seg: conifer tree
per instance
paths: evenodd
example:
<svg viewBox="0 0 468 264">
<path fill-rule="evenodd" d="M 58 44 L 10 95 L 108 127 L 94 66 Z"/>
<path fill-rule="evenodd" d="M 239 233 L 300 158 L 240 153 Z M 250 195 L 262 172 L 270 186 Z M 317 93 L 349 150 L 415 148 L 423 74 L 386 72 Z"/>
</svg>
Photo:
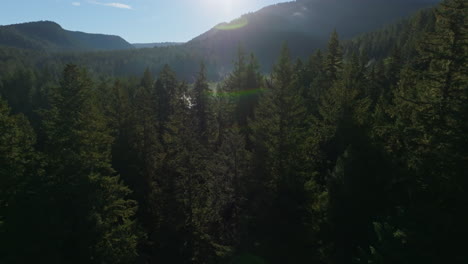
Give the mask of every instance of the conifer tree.
<svg viewBox="0 0 468 264">
<path fill-rule="evenodd" d="M 110 70 L 106 56 L 119 56 L 120 52 L 88 55 L 104 61 L 93 65 L 105 67 L 92 72 L 100 81 L 97 87 L 86 72 L 73 65 L 67 66 L 59 83 L 57 70 L 70 56 L 25 58 L 36 53 L 0 48 L 0 94 L 7 102 L 0 100 L 0 263 L 246 263 L 300 263 L 361 264 L 468 263 L 464 241 L 467 235 L 468 141 L 468 101 L 466 0 L 443 0 L 437 8 L 424 10 L 407 20 L 341 44 L 336 31 L 332 33 L 326 52 L 317 51 L 306 61 L 293 62 L 285 46 L 270 76 L 263 78 L 256 58 L 239 49 L 232 73 L 214 89 L 210 79 L 224 70 L 211 61 L 209 68 L 202 65 L 193 85 L 180 82 L 169 66 L 165 65 L 155 79 L 151 70 L 147 68 L 141 78 L 121 77 L 121 73 L 139 71 L 133 60 L 125 58 L 113 72 L 117 77 L 102 77 L 101 73 Z M 196 66 L 193 45 L 151 51 L 159 60 L 171 62 L 176 72 L 191 77 Z M 148 51 L 137 51 L 131 56 L 140 56 Z M 182 47 L 187 55 L 175 54 Z M 84 62 L 94 64 L 84 55 Z"/>
<path fill-rule="evenodd" d="M 246 68 L 247 68 L 245 55 L 243 50 L 239 47 L 237 59 L 234 63 L 234 68 L 230 75 L 223 82 L 217 91 L 217 96 L 218 118 L 221 131 L 222 130 L 232 127 L 239 122 L 238 113 L 240 109 L 239 105 L 241 99 L 239 95 L 242 91 L 246 89 Z M 217 137 L 223 138 L 223 133 L 221 132 Z"/>
<path fill-rule="evenodd" d="M 135 259 L 138 234 L 133 217 L 136 210 L 136 202 L 126 198 L 131 191 L 122 184 L 110 165 L 110 145 L 112 141 L 106 123 L 98 109 L 92 89 L 92 84 L 86 72 L 73 65 L 68 65 L 64 70 L 61 86 L 57 88 L 51 99 L 52 109 L 43 112 L 44 119 L 43 124 L 46 137 L 45 153 L 47 157 L 47 164 L 46 168 L 48 191 L 50 193 L 49 208 L 47 208 L 49 224 L 48 228 L 50 233 L 46 239 L 51 239 L 56 243 L 49 243 L 51 247 L 45 250 L 54 250 L 55 259 L 50 261 L 74 263 L 126 263 Z"/>
<path fill-rule="evenodd" d="M 389 150 L 398 155 L 395 159 L 404 163 L 408 175 L 404 179 L 412 193 L 408 200 L 408 209 L 404 214 L 408 222 L 424 220 L 422 225 L 408 227 L 411 231 L 410 237 L 414 247 L 413 257 L 427 251 L 425 261 L 431 263 L 446 261 L 456 262 L 463 259 L 460 246 L 456 241 L 463 238 L 459 235 L 467 231 L 463 223 L 468 216 L 464 211 L 457 210 L 466 200 L 463 190 L 468 186 L 465 175 L 467 170 L 466 163 L 468 141 L 466 136 L 468 132 L 467 122 L 468 78 L 466 71 L 468 51 L 467 38 L 467 2 L 458 0 L 447 0 L 442 2 L 435 12 L 436 18 L 435 29 L 418 42 L 418 56 L 412 64 L 406 66 L 402 73 L 402 79 L 395 93 L 395 105 L 391 112 L 395 120 L 393 131 L 387 142 Z M 429 239 L 427 230 L 434 230 Z M 429 244 L 429 240 L 442 242 Z M 435 217 L 432 212 L 441 210 Z"/>
<path fill-rule="evenodd" d="M 230 76 L 225 80 L 218 92 L 218 103 L 219 115 L 224 117 L 219 122 L 220 127 L 225 128 L 232 128 L 235 124 L 240 128 L 242 133 L 246 136 L 247 141 L 249 141 L 248 120 L 254 118 L 254 110 L 257 105 L 259 96 L 263 82 L 263 77 L 260 75 L 258 62 L 252 53 L 247 59 L 241 48 L 239 50 L 238 57 L 235 63 L 234 69 Z M 224 138 L 220 133 L 219 137 Z"/>
<path fill-rule="evenodd" d="M 214 192 L 211 198 L 217 213 L 217 227 L 212 234 L 222 234 L 218 239 L 218 243 L 228 245 L 234 248 L 238 247 L 246 234 L 241 233 L 245 227 L 247 216 L 246 208 L 248 187 L 251 180 L 249 178 L 251 171 L 251 166 L 250 161 L 251 153 L 246 150 L 245 141 L 245 137 L 240 133 L 240 129 L 235 127 L 230 129 L 225 133 L 223 143 L 218 150 L 214 159 L 213 173 L 213 179 L 210 183 Z"/>
<path fill-rule="evenodd" d="M 340 73 L 342 69 L 343 57 L 343 53 L 341 45 L 339 39 L 336 29 L 332 34 L 329 41 L 328 46 L 327 55 L 325 61 L 325 68 L 329 82 L 333 82 L 338 78 Z"/>
<path fill-rule="evenodd" d="M 136 170 L 132 172 L 132 187 L 138 200 L 142 207 L 139 213 L 148 218 L 151 213 L 149 197 L 153 190 L 153 179 L 157 169 L 156 165 L 159 158 L 156 154 L 158 149 L 160 149 L 160 142 L 158 137 L 157 128 L 158 122 L 156 108 L 157 105 L 154 88 L 154 79 L 147 68 L 142 78 L 140 84 L 136 89 L 133 95 L 133 100 L 131 110 L 132 122 L 130 132 L 130 152 L 137 157 L 135 166 Z M 148 223 L 142 223 L 145 225 Z"/>
<path fill-rule="evenodd" d="M 132 106 L 131 94 L 132 92 L 129 88 L 129 84 L 119 81 L 117 81 L 111 85 L 106 86 L 105 91 L 102 91 L 104 105 L 103 108 L 110 127 L 112 131 L 112 135 L 115 139 L 112 146 L 112 165 L 119 173 L 126 184 L 133 190 L 135 190 L 135 180 L 133 168 L 137 162 L 136 157 L 132 150 L 132 137 L 134 130 L 133 128 L 135 119 Z"/>
<path fill-rule="evenodd" d="M 204 63 L 202 63 L 196 80 L 194 85 L 193 94 L 193 107 L 194 117 L 197 123 L 195 127 L 199 139 L 203 145 L 207 146 L 208 142 L 213 139 L 213 113 L 211 107 L 211 102 L 210 93 L 211 93 L 208 82 L 206 74 L 206 68 Z"/>
<path fill-rule="evenodd" d="M 263 232 L 276 232 L 276 238 L 265 238 L 263 247 L 267 247 L 273 263 L 283 263 L 310 257 L 297 246 L 305 240 L 304 223 L 299 220 L 306 216 L 306 212 L 302 210 L 306 202 L 305 198 L 304 185 L 309 178 L 311 170 L 302 143 L 307 139 L 307 118 L 304 103 L 300 95 L 296 90 L 298 86 L 294 84 L 295 79 L 292 65 L 287 47 L 285 46 L 275 67 L 270 81 L 255 113 L 255 120 L 251 126 L 253 133 L 255 176 L 257 181 L 261 182 L 258 188 L 258 194 L 265 201 L 254 201 L 254 205 L 263 207 L 257 209 L 258 221 L 267 221 L 267 223 L 256 223 L 263 226 Z M 280 241 L 290 241 L 286 250 Z M 282 229 L 287 225 L 289 229 Z M 281 244 L 282 249 L 278 248 Z"/>
<path fill-rule="evenodd" d="M 161 136 L 164 132 L 164 127 L 170 116 L 174 110 L 174 108 L 171 104 L 171 100 L 176 96 L 176 91 L 178 84 L 175 74 L 168 65 L 165 65 L 163 69 L 160 73 L 155 83 L 154 91 L 154 95 L 156 104 L 155 112 L 157 116 L 158 128 L 158 132 Z"/>
<path fill-rule="evenodd" d="M 373 149 L 364 144 L 369 140 L 367 136 L 370 116 L 369 112 L 371 101 L 368 96 L 368 84 L 363 63 L 355 53 L 344 62 L 342 72 L 329 89 L 323 92 L 318 107 L 318 114 L 314 118 L 313 125 L 310 130 L 313 139 L 309 145 L 310 151 L 314 157 L 314 164 L 317 171 L 316 182 L 320 184 L 316 187 L 328 196 L 321 205 L 327 208 L 324 216 L 327 222 L 322 226 L 322 230 L 329 230 L 321 233 L 324 240 L 323 248 L 329 253 L 328 261 L 335 263 L 347 263 L 351 262 L 359 244 L 365 240 L 365 236 L 360 236 L 354 232 L 358 230 L 366 230 L 372 222 L 361 213 L 354 218 L 353 212 L 347 210 L 360 205 L 371 213 L 372 209 L 364 205 L 367 193 L 371 198 L 374 193 L 368 190 L 378 187 L 373 184 L 375 175 L 365 172 L 358 173 L 341 167 L 340 157 L 346 156 L 346 152 L 352 150 L 356 147 L 360 150 L 353 154 L 362 157 Z M 350 160 L 348 167 L 361 167 L 360 160 Z M 341 176 L 339 177 L 329 171 L 340 170 Z M 320 213 L 321 209 L 314 212 Z"/>
<path fill-rule="evenodd" d="M 305 95 L 308 100 L 308 107 L 316 107 L 318 101 L 326 87 L 325 88 L 326 73 L 323 66 L 324 64 L 324 58 L 322 53 L 319 49 L 310 57 L 306 67 L 307 67 L 307 82 L 308 86 Z"/>
<path fill-rule="evenodd" d="M 42 199 L 39 194 L 41 189 L 40 171 L 37 165 L 37 155 L 33 148 L 35 141 L 35 135 L 27 120 L 22 114 L 16 115 L 12 115 L 9 108 L 4 100 L 0 97 L 0 211 L 0 262 L 5 263 L 17 263 L 34 261 L 34 255 L 39 253 L 34 242 L 40 233 L 37 229 L 37 224 L 38 220 L 31 220 L 40 215 L 40 199 Z"/>
<path fill-rule="evenodd" d="M 178 244 L 175 248 L 183 261 L 189 261 L 193 263 L 211 263 L 216 256 L 214 248 L 214 240 L 209 228 L 216 214 L 208 202 L 213 198 L 210 193 L 215 186 L 211 186 L 212 182 L 212 176 L 209 169 L 210 159 L 209 155 L 208 135 L 201 133 L 200 124 L 208 124 L 207 120 L 200 119 L 210 114 L 200 110 L 210 108 L 209 104 L 197 109 L 196 104 L 192 105 L 185 83 L 181 88 L 177 101 L 176 112 L 171 116 L 167 132 L 164 137 L 167 148 L 166 160 L 169 185 L 167 187 L 174 200 L 169 204 L 176 204 L 176 208 L 180 208 L 175 212 L 170 212 L 174 209 L 167 208 L 170 218 L 175 220 L 176 226 L 171 228 L 184 242 Z M 208 88 L 202 75 L 197 85 Z M 195 102 L 210 103 L 202 98 L 195 98 Z M 200 92 L 195 92 L 196 96 L 209 96 Z"/>
<path fill-rule="evenodd" d="M 245 130 L 248 124 L 248 120 L 254 118 L 254 111 L 258 104 L 259 96 L 264 85 L 263 82 L 263 77 L 260 72 L 260 67 L 256 58 L 252 53 L 249 57 L 248 65 L 246 65 L 245 80 L 245 86 L 240 92 L 241 94 L 239 103 L 237 107 L 237 111 L 238 123 L 241 128 Z"/>
</svg>

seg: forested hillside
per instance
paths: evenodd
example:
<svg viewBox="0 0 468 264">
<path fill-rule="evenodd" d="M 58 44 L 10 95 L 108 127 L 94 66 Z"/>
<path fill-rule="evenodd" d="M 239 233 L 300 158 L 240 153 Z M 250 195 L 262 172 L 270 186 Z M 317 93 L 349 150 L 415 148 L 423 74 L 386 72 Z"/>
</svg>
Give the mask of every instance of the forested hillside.
<svg viewBox="0 0 468 264">
<path fill-rule="evenodd" d="M 205 63 L 198 64 L 192 83 L 177 75 L 174 69 L 204 58 L 186 51 L 186 57 L 175 55 L 180 47 L 157 48 L 160 55 L 177 58 L 182 63 L 164 66 L 154 75 L 150 67 L 130 77 L 108 75 L 87 64 L 94 55 L 96 65 L 105 66 L 107 53 L 86 54 L 78 65 L 67 63 L 67 53 L 52 64 L 34 52 L 18 49 L 0 49 L 0 207 L 0 263 L 132 263 L 269 264 L 302 263 L 363 264 L 468 263 L 465 238 L 468 234 L 468 121 L 468 9 L 466 0 L 444 0 L 435 8 L 420 12 L 411 18 L 343 42 L 338 31 L 330 31 L 325 49 L 310 48 L 308 59 L 295 59 L 291 45 L 283 45 L 269 74 L 263 74 L 257 56 L 239 48 L 230 73 L 219 82 L 212 84 Z M 135 60 L 143 51 L 120 52 L 121 60 Z M 39 64 L 29 64 L 35 55 Z M 153 65 L 160 63 L 155 55 Z"/>
<path fill-rule="evenodd" d="M 48 21 L 42 21 L 38 22 L 34 22 L 19 24 L 4 26 L 0 26 L 0 46 L 4 46 L 8 47 L 26 49 L 48 52 L 81 51 L 112 50 L 118 50 L 133 49 L 133 46 L 120 37 L 100 34 L 93 34 L 64 30 L 61 26 L 56 23 Z"/>
<path fill-rule="evenodd" d="M 203 53 L 216 58 L 219 65 L 228 65 L 237 52 L 238 45 L 242 45 L 245 49 L 256 54 L 265 71 L 270 71 L 276 57 L 271 54 L 278 54 L 284 41 L 289 44 L 292 57 L 306 57 L 312 50 L 325 47 L 330 33 L 334 30 L 341 32 L 342 38 L 349 39 L 365 32 L 376 30 L 385 25 L 391 24 L 414 13 L 419 10 L 435 5 L 440 0 L 306 0 L 299 0 L 274 5 L 266 7 L 256 12 L 244 15 L 240 18 L 228 23 L 224 23 L 216 26 L 212 29 L 190 41 L 187 45 L 203 51 Z"/>
<path fill-rule="evenodd" d="M 150 48 L 159 47 L 163 47 L 176 46 L 181 45 L 184 43 L 172 42 L 163 42 L 161 43 L 137 43 L 131 44 L 136 48 Z"/>
<path fill-rule="evenodd" d="M 180 45 L 166 45 L 145 49 L 136 49 L 118 37 L 102 36 L 66 31 L 53 22 L 30 23 L 0 27 L 0 54 L 9 52 L 1 47 L 2 43 L 10 48 L 33 49 L 43 51 L 30 57 L 21 58 L 20 64 L 31 64 L 58 73 L 68 63 L 83 65 L 87 67 L 92 74 L 116 77 L 127 77 L 136 75 L 148 68 L 152 74 L 157 74 L 166 64 L 170 65 L 180 78 L 189 82 L 194 82 L 199 62 L 203 60 L 206 64 L 209 80 L 219 81 L 226 77 L 233 69 L 232 64 L 240 46 L 248 53 L 255 53 L 262 73 L 269 73 L 283 44 L 287 43 L 291 51 L 291 57 L 304 59 L 313 51 L 319 48 L 325 48 L 329 37 L 329 33 L 336 29 L 345 40 L 350 40 L 359 35 L 379 29 L 384 26 L 388 27 L 423 8 L 432 6 L 440 0 L 333 0 L 303 0 L 274 5 L 244 16 L 230 23 L 221 24 L 188 42 Z M 391 41 L 374 45 L 383 52 L 389 49 Z M 405 38 L 396 27 L 391 34 L 383 34 Z M 408 30 L 410 26 L 407 22 L 400 22 L 400 29 Z M 375 52 L 375 47 L 369 47 L 370 52 Z M 8 63 L 7 67 L 11 68 L 15 64 Z M 21 28 L 24 33 L 16 34 Z M 406 32 L 411 35 L 415 32 Z M 373 41 L 379 41 L 377 37 Z"/>
</svg>

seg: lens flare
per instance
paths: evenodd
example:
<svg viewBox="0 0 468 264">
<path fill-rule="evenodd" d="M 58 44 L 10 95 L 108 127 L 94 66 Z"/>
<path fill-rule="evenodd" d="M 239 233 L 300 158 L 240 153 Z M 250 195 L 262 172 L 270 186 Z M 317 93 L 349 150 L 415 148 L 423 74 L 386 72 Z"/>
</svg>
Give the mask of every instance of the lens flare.
<svg viewBox="0 0 468 264">
<path fill-rule="evenodd" d="M 229 23 L 225 23 L 219 24 L 218 26 L 214 27 L 219 30 L 233 30 L 242 28 L 248 25 L 248 19 L 244 17 L 237 19 Z"/>
</svg>

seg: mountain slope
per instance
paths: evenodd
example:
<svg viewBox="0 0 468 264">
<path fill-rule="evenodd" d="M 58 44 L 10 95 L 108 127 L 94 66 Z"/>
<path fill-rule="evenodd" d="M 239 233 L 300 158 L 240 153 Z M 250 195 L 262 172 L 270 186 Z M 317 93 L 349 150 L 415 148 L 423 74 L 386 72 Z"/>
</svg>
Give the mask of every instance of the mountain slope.
<svg viewBox="0 0 468 264">
<path fill-rule="evenodd" d="M 274 58 L 273 54 L 278 54 L 282 43 L 287 42 L 295 56 L 304 56 L 314 49 L 324 47 L 332 31 L 336 29 L 342 39 L 351 38 L 362 33 L 374 30 L 408 16 L 420 9 L 431 6 L 439 2 L 438 0 L 304 0 L 283 3 L 266 7 L 254 13 L 249 13 L 234 21 L 218 25 L 207 32 L 191 40 L 188 44 L 218 58 L 222 64 L 230 62 L 240 43 L 248 51 L 256 54 L 263 65 L 272 65 Z"/>
<path fill-rule="evenodd" d="M 176 46 L 184 44 L 185 43 L 175 42 L 163 42 L 159 43 L 132 43 L 133 46 L 138 49 L 145 48 L 165 47 Z"/>
<path fill-rule="evenodd" d="M 195 81 L 201 60 L 206 63 L 209 80 L 220 80 L 230 73 L 239 44 L 243 45 L 245 51 L 254 53 L 258 59 L 263 72 L 268 73 L 276 60 L 283 42 L 287 41 L 292 55 L 304 58 L 312 54 L 316 48 L 324 48 L 331 32 L 336 27 L 343 41 L 345 52 L 352 52 L 365 49 L 370 57 L 385 57 L 396 44 L 403 46 L 408 37 L 416 37 L 411 23 L 415 24 L 416 28 L 420 24 L 417 19 L 410 23 L 400 17 L 415 17 L 416 10 L 432 5 L 436 0 L 325 0 L 311 0 L 274 5 L 267 7 L 257 12 L 248 14 L 229 24 L 221 24 L 187 43 L 173 46 L 142 49 L 134 48 L 125 50 L 71 54 L 36 54 L 30 50 L 20 51 L 29 53 L 26 61 L 60 71 L 65 64 L 73 63 L 88 67 L 93 73 L 117 76 L 129 76 L 141 74 L 147 67 L 155 75 L 166 65 L 170 65 L 179 77 L 189 82 Z M 2 53 L 2 46 L 10 40 L 1 36 L 5 31 L 10 30 L 8 36 L 20 36 L 15 44 L 22 44 L 25 48 L 34 49 L 34 47 L 54 44 L 52 50 L 70 51 L 83 49 L 83 44 L 70 34 L 60 34 L 63 30 L 55 30 L 56 35 L 48 34 L 50 39 L 34 38 L 31 33 L 25 40 L 23 34 L 19 34 L 8 27 L 0 27 L 0 58 L 0 72 L 13 67 L 14 63 L 8 62 L 16 51 L 9 48 Z M 352 20 L 352 16 L 361 21 L 359 27 L 352 26 L 353 21 L 346 23 L 342 21 Z M 294 15 L 297 10 L 303 10 L 303 18 L 299 20 Z M 372 20 L 376 16 L 380 16 L 382 20 L 379 25 Z M 325 13 L 330 13 L 333 7 L 339 10 L 330 15 Z M 57 42 L 69 49 L 59 49 Z M 17 64 L 26 63 L 20 60 Z M 385 10 L 397 10 L 390 12 Z M 370 41 L 368 36 L 372 36 Z"/>
<path fill-rule="evenodd" d="M 120 37 L 116 36 L 99 34 L 90 34 L 81 32 L 77 32 L 65 30 L 58 24 L 50 21 L 43 21 L 39 22 L 34 22 L 4 26 L 0 26 L 0 45 L 4 46 L 27 49 L 32 49 L 50 52 L 81 51 L 116 50 L 133 49 L 133 46 Z"/>
</svg>

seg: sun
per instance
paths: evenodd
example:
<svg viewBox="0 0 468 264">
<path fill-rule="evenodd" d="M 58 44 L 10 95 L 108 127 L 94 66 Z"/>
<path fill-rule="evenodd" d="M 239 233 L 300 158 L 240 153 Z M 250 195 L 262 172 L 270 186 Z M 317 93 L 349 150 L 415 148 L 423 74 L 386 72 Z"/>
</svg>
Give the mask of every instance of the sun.
<svg viewBox="0 0 468 264">
<path fill-rule="evenodd" d="M 212 12 L 220 12 L 224 14 L 225 15 L 230 15 L 235 11 L 236 5 L 236 1 L 238 2 L 239 0 L 201 0 L 206 9 Z"/>
</svg>

